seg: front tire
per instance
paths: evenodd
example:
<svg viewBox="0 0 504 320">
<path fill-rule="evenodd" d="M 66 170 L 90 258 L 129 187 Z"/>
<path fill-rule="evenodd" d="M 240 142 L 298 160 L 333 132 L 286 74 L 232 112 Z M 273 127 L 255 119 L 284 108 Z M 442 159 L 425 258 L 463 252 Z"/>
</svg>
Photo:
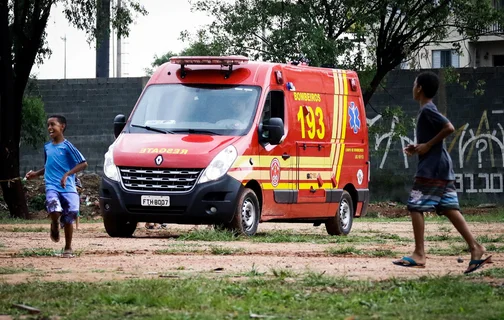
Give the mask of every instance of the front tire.
<svg viewBox="0 0 504 320">
<path fill-rule="evenodd" d="M 353 203 L 352 199 L 350 195 L 347 191 L 343 191 L 343 193 L 340 200 L 338 209 L 334 218 L 328 219 L 325 223 L 326 229 L 329 235 L 348 235 L 352 227 L 354 214 L 354 210 Z"/>
<path fill-rule="evenodd" d="M 255 193 L 252 189 L 245 188 L 241 194 L 232 220 L 229 225 L 229 228 L 237 234 L 248 236 L 253 236 L 257 232 L 260 216 L 260 207 L 258 199 Z"/>
<path fill-rule="evenodd" d="M 104 215 L 103 219 L 104 223 L 105 230 L 110 237 L 114 237 L 127 238 L 132 237 L 132 236 L 136 229 L 137 223 L 126 220 L 128 219 L 121 218 L 111 215 Z"/>
</svg>

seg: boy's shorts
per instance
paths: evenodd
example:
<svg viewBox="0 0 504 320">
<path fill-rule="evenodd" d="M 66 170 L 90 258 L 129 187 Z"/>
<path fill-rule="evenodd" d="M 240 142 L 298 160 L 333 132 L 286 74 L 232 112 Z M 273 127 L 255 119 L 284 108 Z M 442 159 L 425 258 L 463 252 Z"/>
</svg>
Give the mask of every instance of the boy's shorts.
<svg viewBox="0 0 504 320">
<path fill-rule="evenodd" d="M 60 193 L 54 190 L 47 190 L 46 193 L 46 208 L 49 213 L 60 212 L 61 214 L 60 223 L 62 227 L 68 224 L 73 224 L 73 223 L 77 217 L 79 210 L 80 201 L 78 193 Z"/>
<path fill-rule="evenodd" d="M 421 178 L 415 178 L 414 184 L 409 197 L 407 206 L 409 211 L 424 212 L 430 212 L 435 211 L 440 215 L 447 210 L 460 210 L 457 194 L 454 181 L 440 180 Z"/>
</svg>

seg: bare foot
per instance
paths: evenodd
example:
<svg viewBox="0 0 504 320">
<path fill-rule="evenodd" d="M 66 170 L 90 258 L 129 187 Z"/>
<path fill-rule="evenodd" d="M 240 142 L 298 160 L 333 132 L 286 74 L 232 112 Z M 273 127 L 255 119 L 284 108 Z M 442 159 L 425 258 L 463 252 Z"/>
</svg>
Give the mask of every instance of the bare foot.
<svg viewBox="0 0 504 320">
<path fill-rule="evenodd" d="M 474 248 L 470 249 L 471 253 L 471 260 L 480 260 L 482 257 L 486 252 L 486 248 L 479 244 L 477 244 Z"/>
</svg>

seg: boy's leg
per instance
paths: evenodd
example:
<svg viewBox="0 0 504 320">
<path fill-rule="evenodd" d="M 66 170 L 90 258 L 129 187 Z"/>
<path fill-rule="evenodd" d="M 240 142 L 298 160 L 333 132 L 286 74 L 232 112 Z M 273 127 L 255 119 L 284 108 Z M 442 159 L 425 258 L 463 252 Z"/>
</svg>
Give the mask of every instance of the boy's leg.
<svg viewBox="0 0 504 320">
<path fill-rule="evenodd" d="M 394 262 L 394 264 L 404 266 L 424 266 L 426 262 L 426 259 L 424 243 L 424 232 L 425 228 L 424 223 L 424 217 L 423 212 L 434 211 L 437 204 L 436 198 L 436 194 L 438 191 L 437 182 L 432 180 L 420 178 L 416 178 L 408 200 L 408 208 L 412 221 L 415 243 L 415 247 L 414 251 L 410 257 L 404 257 L 400 260 Z"/>
<path fill-rule="evenodd" d="M 65 237 L 65 245 L 64 254 L 71 255 L 72 253 L 73 224 L 77 218 L 77 214 L 79 210 L 79 197 L 77 193 L 62 193 L 61 196 L 63 211 L 61 217 L 61 223 L 64 227 Z"/>
<path fill-rule="evenodd" d="M 471 260 L 480 260 L 485 253 L 486 249 L 476 241 L 460 211 L 455 209 L 444 210 L 443 214 L 451 221 L 453 225 L 461 235 L 464 239 L 468 245 L 471 253 Z"/>
<path fill-rule="evenodd" d="M 426 260 L 425 250 L 424 245 L 424 228 L 425 230 L 424 221 L 424 216 L 422 212 L 414 211 L 410 211 L 410 214 L 412 222 L 414 235 L 415 245 L 415 249 L 411 257 L 417 264 L 425 264 Z"/>
<path fill-rule="evenodd" d="M 447 184 L 440 201 L 438 208 L 438 212 L 440 212 L 448 218 L 467 243 L 471 253 L 471 260 L 480 260 L 487 250 L 476 241 L 460 211 L 458 198 L 453 180 L 447 183 Z M 470 264 L 466 272 L 472 270 L 471 272 L 478 268 L 478 264 Z"/>
<path fill-rule="evenodd" d="M 60 203 L 59 194 L 55 191 L 49 189 L 46 193 L 46 208 L 48 212 L 51 219 L 50 237 L 53 242 L 59 242 L 60 238 L 59 231 L 59 223 L 62 210 L 61 201 Z"/>
</svg>

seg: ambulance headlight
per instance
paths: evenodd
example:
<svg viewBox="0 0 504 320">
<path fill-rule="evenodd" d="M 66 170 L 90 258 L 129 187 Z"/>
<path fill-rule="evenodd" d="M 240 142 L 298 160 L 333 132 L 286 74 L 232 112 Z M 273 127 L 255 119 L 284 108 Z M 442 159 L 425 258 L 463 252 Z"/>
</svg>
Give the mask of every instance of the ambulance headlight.
<svg viewBox="0 0 504 320">
<path fill-rule="evenodd" d="M 107 152 L 104 157 L 105 157 L 103 169 L 105 176 L 114 181 L 119 181 L 119 175 L 117 166 L 114 164 L 113 153 L 114 144 L 112 144 L 109 148 Z"/>
<path fill-rule="evenodd" d="M 202 183 L 219 179 L 226 173 L 237 158 L 237 151 L 234 146 L 230 145 L 219 153 L 211 162 L 207 168 L 204 171 L 198 183 Z"/>
</svg>

